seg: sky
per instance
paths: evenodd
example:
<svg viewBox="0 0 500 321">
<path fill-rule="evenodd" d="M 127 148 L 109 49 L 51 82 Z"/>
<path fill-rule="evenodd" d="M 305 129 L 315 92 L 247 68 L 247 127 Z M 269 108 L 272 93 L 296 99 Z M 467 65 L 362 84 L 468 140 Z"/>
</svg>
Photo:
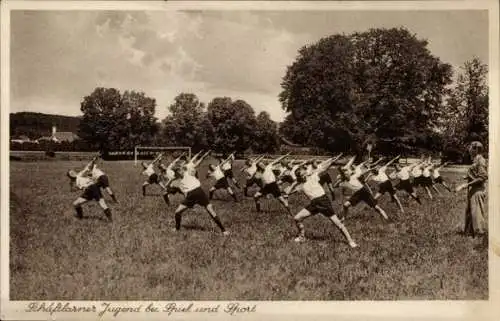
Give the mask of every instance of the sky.
<svg viewBox="0 0 500 321">
<path fill-rule="evenodd" d="M 81 115 L 79 103 L 97 87 L 114 87 L 122 91 L 129 90 L 142 91 L 157 101 L 156 116 L 162 120 L 168 113 L 168 107 L 179 92 L 195 93 L 203 102 L 208 103 L 215 97 L 224 96 L 247 101 L 258 113 L 266 110 L 274 121 L 281 121 L 286 115 L 277 99 L 281 89 L 280 83 L 288 65 L 292 64 L 300 48 L 331 34 L 361 32 L 373 28 L 405 27 L 420 39 L 428 39 L 430 52 L 456 69 L 466 61 L 475 56 L 488 63 L 488 11 L 412 11 L 11 11 L 10 112 L 28 111 L 67 115 Z"/>
</svg>

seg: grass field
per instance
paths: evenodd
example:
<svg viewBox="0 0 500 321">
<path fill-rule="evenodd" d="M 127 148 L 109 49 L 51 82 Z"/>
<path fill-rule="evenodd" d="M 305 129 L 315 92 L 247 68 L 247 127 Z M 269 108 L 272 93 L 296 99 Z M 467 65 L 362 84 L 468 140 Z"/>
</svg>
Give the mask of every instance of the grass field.
<svg viewBox="0 0 500 321">
<path fill-rule="evenodd" d="M 114 222 L 110 224 L 100 220 L 102 213 L 97 204 L 84 205 L 85 214 L 90 218 L 79 221 L 74 218 L 71 203 L 80 193 L 70 191 L 65 172 L 72 167 L 81 168 L 85 163 L 59 161 L 31 163 L 11 162 L 10 191 L 10 300 L 382 300 L 457 299 L 480 300 L 488 298 L 488 250 L 478 241 L 458 235 L 457 229 L 462 223 L 466 200 L 464 192 L 456 195 L 446 193 L 431 202 L 421 193 L 424 204 L 420 206 L 402 196 L 407 214 L 399 216 L 395 205 L 385 195 L 379 203 L 396 220 L 391 223 L 383 222 L 375 212 L 359 206 L 352 211 L 345 224 L 360 247 L 353 250 L 349 248 L 340 232 L 321 215 L 305 220 L 308 242 L 301 244 L 293 242 L 296 231 L 293 222 L 275 200 L 264 200 L 264 213 L 257 213 L 250 197 L 236 204 L 223 192 L 216 193 L 214 207 L 232 235 L 224 238 L 201 207 L 187 212 L 183 218 L 183 230 L 179 233 L 173 233 L 175 207 L 183 198 L 179 195 L 172 199 L 172 205 L 168 208 L 160 196 L 160 187 L 151 187 L 145 199 L 141 194 L 141 185 L 144 178 L 131 162 L 109 162 L 102 164 L 119 199 L 119 204 L 109 203 L 113 210 Z M 307 204 L 305 196 L 297 194 L 290 198 L 292 210 L 297 211 Z M 443 176 L 453 182 L 458 182 L 460 173 L 444 172 Z M 341 195 L 337 193 L 335 209 L 340 210 Z M 207 190 L 211 182 L 203 179 L 203 187 Z M 205 164 L 200 171 L 203 178 L 206 170 Z"/>
</svg>

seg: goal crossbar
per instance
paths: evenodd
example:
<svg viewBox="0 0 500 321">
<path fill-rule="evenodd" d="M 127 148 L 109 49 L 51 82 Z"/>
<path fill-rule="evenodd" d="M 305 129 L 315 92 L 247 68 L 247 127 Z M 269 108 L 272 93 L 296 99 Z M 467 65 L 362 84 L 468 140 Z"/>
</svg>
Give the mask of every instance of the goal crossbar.
<svg viewBox="0 0 500 321">
<path fill-rule="evenodd" d="M 134 164 L 136 167 L 138 163 L 139 153 L 142 150 L 148 151 L 149 150 L 161 151 L 172 150 L 182 150 L 186 151 L 189 158 L 191 158 L 191 147 L 183 146 L 170 146 L 164 147 L 156 146 L 135 146 L 134 151 Z"/>
</svg>

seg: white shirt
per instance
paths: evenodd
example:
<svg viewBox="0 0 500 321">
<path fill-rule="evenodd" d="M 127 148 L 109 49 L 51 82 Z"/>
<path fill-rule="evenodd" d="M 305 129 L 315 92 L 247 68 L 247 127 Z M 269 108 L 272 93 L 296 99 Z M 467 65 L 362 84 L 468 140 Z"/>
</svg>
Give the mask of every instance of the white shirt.
<svg viewBox="0 0 500 321">
<path fill-rule="evenodd" d="M 409 167 L 403 167 L 396 173 L 397 177 L 401 180 L 406 180 L 410 179 L 410 174 Z"/>
<path fill-rule="evenodd" d="M 352 190 L 353 191 L 357 191 L 363 188 L 363 184 L 359 181 L 359 175 L 354 174 L 353 176 L 352 174 L 347 182 L 343 182 L 342 185 Z"/>
<path fill-rule="evenodd" d="M 279 172 L 278 176 L 281 176 L 286 170 L 287 169 L 280 164 L 276 164 L 273 169 L 273 171 L 277 171 Z"/>
<path fill-rule="evenodd" d="M 246 174 L 247 172 L 248 178 L 249 178 L 253 177 L 255 174 L 257 170 L 257 167 L 255 163 L 251 163 L 253 164 L 249 167 L 245 169 Z"/>
<path fill-rule="evenodd" d="M 274 175 L 272 166 L 268 165 L 265 168 L 265 169 L 262 174 L 262 180 L 264 184 L 265 185 L 270 184 L 276 182 L 276 176 Z"/>
<path fill-rule="evenodd" d="M 196 169 L 195 164 L 191 161 L 189 161 L 189 162 L 185 164 L 186 172 L 187 170 L 188 174 L 194 176 L 196 173 Z"/>
<path fill-rule="evenodd" d="M 439 168 L 438 169 L 437 167 L 433 169 L 432 175 L 435 179 L 436 178 L 440 177 Z"/>
<path fill-rule="evenodd" d="M 231 161 L 227 161 L 229 162 L 225 162 L 221 167 L 222 170 L 225 171 L 230 170 L 232 167 Z"/>
<path fill-rule="evenodd" d="M 195 177 L 186 172 L 184 172 L 183 176 L 179 181 L 179 188 L 182 192 L 182 193 L 186 195 L 189 192 L 201 186 L 201 184 L 199 180 Z"/>
<path fill-rule="evenodd" d="M 77 175 L 76 180 L 76 187 L 80 189 L 84 189 L 93 184 L 94 184 L 94 182 L 91 178 L 80 175 Z"/>
<path fill-rule="evenodd" d="M 421 166 L 417 166 L 413 168 L 412 173 L 411 171 L 412 176 L 417 177 L 421 176 L 422 174 L 422 170 Z"/>
<path fill-rule="evenodd" d="M 423 170 L 423 176 L 426 177 L 430 177 L 431 173 L 430 169 L 433 167 L 427 166 L 429 167 L 425 167 Z"/>
<path fill-rule="evenodd" d="M 359 165 L 355 167 L 354 174 L 355 175 L 359 177 L 362 173 L 363 169 L 362 167 L 364 166 L 359 166 Z"/>
<path fill-rule="evenodd" d="M 155 173 L 153 165 L 154 164 L 150 164 L 142 173 L 143 175 L 148 177 Z"/>
<path fill-rule="evenodd" d="M 319 180 L 319 175 L 316 173 L 313 174 L 307 177 L 306 181 L 303 183 L 301 188 L 305 195 L 311 200 L 322 196 L 326 194 L 322 186 L 320 185 Z"/>
<path fill-rule="evenodd" d="M 214 178 L 214 179 L 218 181 L 219 180 L 223 178 L 224 178 L 225 175 L 224 174 L 219 166 L 216 166 L 214 170 L 213 171 L 209 173 L 209 176 Z"/>
<path fill-rule="evenodd" d="M 167 168 L 165 172 L 165 177 L 170 180 L 173 180 L 175 177 L 175 173 L 172 169 L 168 168 Z"/>
<path fill-rule="evenodd" d="M 373 180 L 380 183 L 388 181 L 389 179 L 388 175 L 386 173 L 387 167 L 385 166 L 381 166 L 383 167 L 379 168 L 377 175 L 373 177 Z"/>
<path fill-rule="evenodd" d="M 299 165 L 294 165 L 289 171 L 288 175 L 295 181 L 297 180 L 296 174 L 295 174 L 298 169 L 301 166 Z"/>
<path fill-rule="evenodd" d="M 95 179 L 99 178 L 101 176 L 105 175 L 105 173 L 99 169 L 98 170 L 97 166 L 94 166 L 92 172 L 92 178 Z"/>
<path fill-rule="evenodd" d="M 306 175 L 311 175 L 313 173 L 314 169 L 312 165 L 313 164 L 309 164 L 306 169 Z"/>
</svg>

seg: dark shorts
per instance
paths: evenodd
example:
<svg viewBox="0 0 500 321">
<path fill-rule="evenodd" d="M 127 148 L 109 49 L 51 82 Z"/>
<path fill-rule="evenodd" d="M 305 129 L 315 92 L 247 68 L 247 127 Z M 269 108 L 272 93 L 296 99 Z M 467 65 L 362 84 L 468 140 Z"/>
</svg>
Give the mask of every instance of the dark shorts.
<svg viewBox="0 0 500 321">
<path fill-rule="evenodd" d="M 151 175 L 150 175 L 148 179 L 148 183 L 151 184 L 159 184 L 159 178 L 157 174 L 155 173 Z"/>
<path fill-rule="evenodd" d="M 377 201 L 375 200 L 373 196 L 367 188 L 368 187 L 364 186 L 359 190 L 357 191 L 352 195 L 351 196 L 348 201 L 354 206 L 358 204 L 358 203 L 362 201 L 369 205 L 370 207 L 374 207 L 377 205 Z"/>
<path fill-rule="evenodd" d="M 358 180 L 363 184 L 367 183 L 366 182 L 366 180 L 367 174 L 362 174 L 364 175 L 359 176 Z"/>
<path fill-rule="evenodd" d="M 270 194 L 274 196 L 276 198 L 280 197 L 282 194 L 278 185 L 276 182 L 274 182 L 264 186 L 259 192 L 265 196 Z"/>
<path fill-rule="evenodd" d="M 328 217 L 335 215 L 335 212 L 328 197 L 327 198 L 326 194 L 322 196 L 314 199 L 304 208 L 312 214 L 315 214 L 320 213 Z"/>
<path fill-rule="evenodd" d="M 273 170 L 272 171 L 276 177 L 280 176 L 281 172 L 282 171 L 278 170 L 275 169 Z"/>
<path fill-rule="evenodd" d="M 220 178 L 222 179 L 217 180 L 214 186 L 215 189 L 227 189 L 229 186 L 228 182 L 226 177 Z"/>
<path fill-rule="evenodd" d="M 293 184 L 295 181 L 292 176 L 288 175 L 286 175 L 282 177 L 281 181 L 284 183 Z"/>
<path fill-rule="evenodd" d="M 85 189 L 82 194 L 81 197 L 89 201 L 93 200 L 98 201 L 102 198 L 102 195 L 100 187 L 96 184 L 92 184 Z"/>
<path fill-rule="evenodd" d="M 443 178 L 440 176 L 436 177 L 438 178 L 434 178 L 434 184 L 443 184 L 444 182 Z"/>
<path fill-rule="evenodd" d="M 247 178 L 246 185 L 247 188 L 253 186 L 254 184 L 261 188 L 262 188 L 263 184 L 261 179 L 254 176 L 252 178 L 248 179 Z"/>
<path fill-rule="evenodd" d="M 412 184 L 409 179 L 405 179 L 407 180 L 400 180 L 396 187 L 397 190 L 403 190 L 410 194 L 414 193 L 414 189 Z"/>
<path fill-rule="evenodd" d="M 105 188 L 109 187 L 109 177 L 108 179 L 107 175 L 102 175 L 98 177 L 97 182 L 96 184 L 101 188 Z"/>
<path fill-rule="evenodd" d="M 226 177 L 229 178 L 233 178 L 234 176 L 233 170 L 231 169 L 227 169 L 229 170 L 226 170 L 223 172 Z"/>
<path fill-rule="evenodd" d="M 422 186 L 423 184 L 423 176 L 418 176 L 420 177 L 414 177 L 413 180 L 413 185 L 416 186 Z"/>
<path fill-rule="evenodd" d="M 182 194 L 182 192 L 178 187 L 174 186 L 168 186 L 167 189 L 166 193 L 169 194 L 170 194 L 174 195 L 178 193 Z"/>
<path fill-rule="evenodd" d="M 209 205 L 209 200 L 206 194 L 201 187 L 199 187 L 187 193 L 186 197 L 181 204 L 185 205 L 186 207 L 191 208 L 195 205 L 197 204 L 201 206 L 205 207 Z"/>
<path fill-rule="evenodd" d="M 421 185 L 424 186 L 425 186 L 429 187 L 433 185 L 432 179 L 429 175 L 429 177 L 426 177 L 422 176 L 422 181 Z"/>
<path fill-rule="evenodd" d="M 324 172 L 319 175 L 319 182 L 321 185 L 328 184 L 333 184 L 332 179 L 328 172 Z"/>
<path fill-rule="evenodd" d="M 379 188 L 378 193 L 383 194 L 388 193 L 392 195 L 394 195 L 396 192 L 390 180 L 388 180 L 379 184 Z"/>
</svg>

